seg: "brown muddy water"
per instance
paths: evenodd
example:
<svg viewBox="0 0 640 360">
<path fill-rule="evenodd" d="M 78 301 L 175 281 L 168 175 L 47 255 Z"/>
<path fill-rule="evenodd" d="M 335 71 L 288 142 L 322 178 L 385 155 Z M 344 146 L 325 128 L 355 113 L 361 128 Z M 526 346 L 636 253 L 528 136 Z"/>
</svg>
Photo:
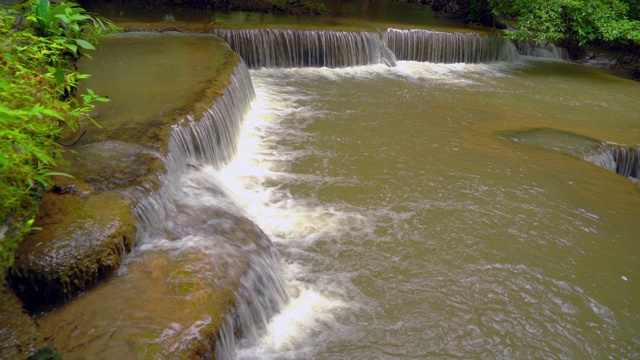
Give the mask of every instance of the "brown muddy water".
<svg viewBox="0 0 640 360">
<path fill-rule="evenodd" d="M 640 357 L 640 221 L 640 192 L 635 182 L 583 160 L 580 155 L 601 142 L 640 144 L 640 85 L 588 67 L 556 61 L 523 58 L 482 64 L 440 64 L 399 60 L 394 67 L 378 64 L 340 68 L 263 68 L 249 70 L 256 95 L 237 142 L 238 154 L 228 163 L 189 170 L 212 181 L 273 240 L 280 258 L 289 300 L 251 339 L 239 342 L 229 356 L 243 359 L 522 358 L 630 359 Z M 126 111 L 147 113 L 145 105 L 134 106 Z M 185 197 L 197 203 L 197 193 Z"/>
<path fill-rule="evenodd" d="M 261 342 L 239 350 L 239 358 L 606 358 L 635 358 L 640 350 L 640 288 L 634 285 L 640 275 L 639 217 L 640 193 L 633 182 L 572 155 L 593 146 L 594 140 L 636 144 L 640 138 L 640 85 L 581 66 L 530 59 L 513 63 L 443 65 L 401 61 L 394 69 L 380 65 L 341 69 L 265 69 L 251 71 L 258 98 L 240 144 L 241 152 L 237 161 L 221 171 L 223 182 L 232 186 L 237 200 L 272 237 L 284 262 L 293 300 L 273 319 Z M 553 151 L 559 140 L 568 144 Z"/>
</svg>

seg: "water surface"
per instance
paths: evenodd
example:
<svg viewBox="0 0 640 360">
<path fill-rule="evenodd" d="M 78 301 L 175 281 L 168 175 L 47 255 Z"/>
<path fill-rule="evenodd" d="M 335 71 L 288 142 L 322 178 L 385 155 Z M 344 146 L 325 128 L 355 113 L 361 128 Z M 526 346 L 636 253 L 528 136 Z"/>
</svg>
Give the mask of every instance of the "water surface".
<svg viewBox="0 0 640 360">
<path fill-rule="evenodd" d="M 640 350 L 639 256 L 640 194 L 631 181 L 566 153 L 509 140 L 507 134 L 546 127 L 600 141 L 639 142 L 640 85 L 592 69 L 558 62 L 526 61 L 519 63 L 441 65 L 402 61 L 394 68 L 378 65 L 341 69 L 265 69 L 251 71 L 258 98 L 241 139 L 239 158 L 218 175 L 235 198 L 276 243 L 285 264 L 292 300 L 282 313 L 275 316 L 260 343 L 239 349 L 238 358 L 541 358 L 636 358 Z"/>
<path fill-rule="evenodd" d="M 331 12 L 327 15 L 318 15 L 314 16 L 256 12 L 211 10 L 207 8 L 198 9 L 169 6 L 147 5 L 124 3 L 94 3 L 84 4 L 86 9 L 99 14 L 117 22 L 131 22 L 150 23 L 165 22 L 169 26 L 172 22 L 209 23 L 219 27 L 238 27 L 303 28 L 346 29 L 357 30 L 393 27 L 408 28 L 420 28 L 437 29 L 445 31 L 486 31 L 482 28 L 469 27 L 458 22 L 440 18 L 429 7 L 414 3 L 400 2 L 394 2 L 383 0 L 361 1 L 349 1 L 333 0 L 331 1 L 322 1 Z"/>
</svg>

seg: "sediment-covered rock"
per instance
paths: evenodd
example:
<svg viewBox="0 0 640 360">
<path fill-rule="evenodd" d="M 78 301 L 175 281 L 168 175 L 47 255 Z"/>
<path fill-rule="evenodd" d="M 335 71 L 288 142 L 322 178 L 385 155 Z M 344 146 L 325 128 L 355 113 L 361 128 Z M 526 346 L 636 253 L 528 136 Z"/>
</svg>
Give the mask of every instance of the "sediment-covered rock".
<svg viewBox="0 0 640 360">
<path fill-rule="evenodd" d="M 173 226 L 179 239 L 159 241 L 143 245 L 141 251 L 127 265 L 123 273 L 39 320 L 47 341 L 66 358 L 161 359 L 193 359 L 214 357 L 217 336 L 226 316 L 236 308 L 236 296 L 241 280 L 251 268 L 250 264 L 254 256 L 269 254 L 271 246 L 268 237 L 255 225 L 243 216 L 210 208 L 194 220 L 186 214 L 176 214 Z M 194 222 L 203 225 L 194 228 Z"/>
<path fill-rule="evenodd" d="M 18 249 L 15 262 L 8 272 L 8 279 L 13 289 L 31 312 L 67 300 L 79 292 L 105 278 L 119 268 L 122 263 L 124 254 L 132 249 L 136 228 L 135 222 L 128 203 L 119 195 L 107 192 L 91 195 L 84 198 L 78 194 L 58 194 L 49 191 L 42 201 L 35 226 L 43 229 L 26 236 Z"/>
<path fill-rule="evenodd" d="M 43 343 L 42 337 L 36 326 L 35 322 L 26 312 L 23 308 L 20 300 L 11 290 L 7 285 L 4 279 L 0 279 L 0 320 L 0 359 L 25 359 L 42 347 Z"/>
</svg>

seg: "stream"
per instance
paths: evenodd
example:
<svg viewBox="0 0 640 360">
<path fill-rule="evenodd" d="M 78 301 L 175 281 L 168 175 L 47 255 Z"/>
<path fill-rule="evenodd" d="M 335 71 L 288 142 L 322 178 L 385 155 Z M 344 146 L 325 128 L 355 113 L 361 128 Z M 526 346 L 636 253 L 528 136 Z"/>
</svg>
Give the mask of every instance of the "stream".
<svg viewBox="0 0 640 360">
<path fill-rule="evenodd" d="M 276 30 L 226 30 L 215 32 L 246 60 L 249 80 L 240 79 L 239 92 L 256 91 L 247 114 L 232 113 L 233 129 L 217 138 L 233 144 L 222 156 L 207 152 L 175 182 L 180 188 L 177 201 L 197 219 L 200 207 L 220 201 L 220 208 L 242 213 L 267 234 L 275 247 L 274 259 L 269 259 L 269 282 L 277 283 L 276 297 L 266 285 L 258 293 L 278 303 L 244 329 L 244 338 L 222 335 L 218 357 L 243 359 L 520 358 L 630 359 L 640 357 L 640 235 L 638 170 L 629 170 L 626 177 L 596 165 L 594 152 L 611 142 L 635 150 L 640 142 L 640 84 L 612 76 L 599 69 L 561 61 L 556 51 L 551 59 L 518 55 L 515 47 L 492 35 L 460 34 L 445 37 L 441 32 L 393 30 L 371 33 Z M 192 219 L 180 219 L 181 230 L 171 235 L 180 240 L 168 245 L 163 235 L 148 229 L 142 249 L 190 246 L 210 227 L 189 229 Z M 440 40 L 438 50 L 418 48 L 407 40 L 410 36 Z M 136 210 L 148 228 L 158 222 L 140 207 Z"/>
</svg>

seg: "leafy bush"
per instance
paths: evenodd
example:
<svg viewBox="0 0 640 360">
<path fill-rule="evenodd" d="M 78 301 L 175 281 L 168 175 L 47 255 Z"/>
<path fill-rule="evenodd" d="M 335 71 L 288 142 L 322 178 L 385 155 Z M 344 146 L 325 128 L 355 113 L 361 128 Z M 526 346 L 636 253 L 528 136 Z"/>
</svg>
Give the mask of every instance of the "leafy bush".
<svg viewBox="0 0 640 360">
<path fill-rule="evenodd" d="M 13 261 L 13 254 L 23 235 L 32 230 L 33 219 L 43 190 L 51 186 L 51 175 L 64 175 L 53 170 L 64 164 L 61 158 L 62 149 L 55 141 L 66 128 L 75 131 L 83 121 L 93 121 L 88 115 L 95 101 L 109 101 L 89 91 L 77 97 L 73 97 L 78 81 L 88 76 L 76 71 L 75 61 L 97 45 L 101 35 L 117 30 L 113 23 L 89 14 L 73 2 L 51 7 L 48 0 L 32 0 L 12 8 L 0 7 L 0 205 L 0 272 Z"/>
<path fill-rule="evenodd" d="M 269 0 L 272 4 L 272 11 L 277 12 L 299 14 L 303 13 L 308 15 L 319 14 L 328 14 L 329 10 L 324 4 L 315 2 L 303 2 L 300 0 Z"/>
<path fill-rule="evenodd" d="M 522 39 L 533 39 L 537 41 L 552 40 L 567 40 L 575 42 L 580 45 L 593 41 L 600 41 L 622 43 L 640 43 L 640 21 L 635 20 L 638 15 L 638 9 L 630 9 L 629 5 L 636 6 L 638 0 L 487 0 L 496 14 L 518 19 L 519 29 L 511 34 L 515 37 Z"/>
</svg>

